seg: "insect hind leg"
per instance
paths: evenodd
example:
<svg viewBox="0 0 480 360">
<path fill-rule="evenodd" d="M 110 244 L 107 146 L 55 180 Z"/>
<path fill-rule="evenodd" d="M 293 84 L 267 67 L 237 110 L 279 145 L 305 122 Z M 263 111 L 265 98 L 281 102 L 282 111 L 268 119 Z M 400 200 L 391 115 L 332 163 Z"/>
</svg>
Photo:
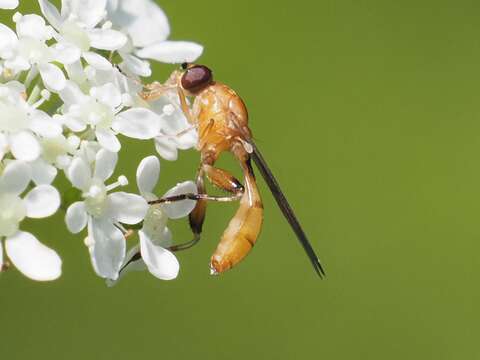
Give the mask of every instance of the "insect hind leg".
<svg viewBox="0 0 480 360">
<path fill-rule="evenodd" d="M 203 165 L 201 171 L 201 172 L 197 178 L 197 186 L 198 192 L 197 194 L 191 193 L 180 194 L 155 200 L 149 202 L 150 205 L 158 204 L 162 203 L 167 204 L 184 200 L 197 200 L 197 205 L 206 201 L 211 201 L 226 202 L 238 200 L 242 197 L 244 190 L 243 185 L 235 177 L 225 170 L 208 165 Z M 211 183 L 216 187 L 233 195 L 225 196 L 214 196 L 206 194 L 203 176 L 203 173 Z M 196 207 L 192 212 L 195 212 Z"/>
<path fill-rule="evenodd" d="M 198 194 L 190 193 L 182 194 L 156 200 L 148 202 L 149 204 L 170 203 L 188 199 L 197 201 L 196 206 L 189 215 L 189 222 L 194 238 L 188 242 L 172 246 L 168 249 L 172 251 L 178 251 L 187 249 L 199 242 L 206 214 L 207 201 L 214 201 L 223 202 L 239 200 L 243 196 L 244 190 L 244 186 L 233 175 L 226 171 L 208 164 L 202 164 L 198 173 L 196 182 Z M 204 177 L 216 187 L 233 195 L 227 196 L 211 196 L 206 193 Z"/>
<path fill-rule="evenodd" d="M 190 247 L 196 244 L 199 240 L 206 214 L 207 200 L 220 201 L 231 201 L 238 200 L 243 195 L 244 189 L 243 185 L 229 173 L 221 169 L 216 168 L 211 165 L 203 163 L 197 176 L 197 182 L 198 196 L 201 197 L 197 202 L 196 206 L 193 211 L 189 214 L 189 221 L 190 227 L 195 238 L 188 243 L 179 245 L 182 250 Z M 214 185 L 234 195 L 231 196 L 217 197 L 206 195 L 205 182 L 204 183 L 205 176 Z"/>
</svg>

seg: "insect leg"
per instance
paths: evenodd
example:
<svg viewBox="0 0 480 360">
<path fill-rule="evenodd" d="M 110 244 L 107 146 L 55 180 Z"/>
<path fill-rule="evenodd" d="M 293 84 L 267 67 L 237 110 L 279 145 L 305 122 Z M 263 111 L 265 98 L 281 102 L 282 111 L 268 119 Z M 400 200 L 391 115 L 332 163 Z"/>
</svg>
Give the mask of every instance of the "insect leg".
<svg viewBox="0 0 480 360">
<path fill-rule="evenodd" d="M 190 227 L 195 237 L 190 241 L 182 244 L 174 245 L 169 248 L 172 251 L 178 251 L 187 249 L 193 246 L 200 240 L 200 236 L 206 214 L 207 201 L 232 201 L 239 200 L 242 196 L 244 192 L 244 187 L 235 177 L 228 172 L 222 169 L 216 168 L 208 164 L 202 164 L 197 176 L 197 183 L 198 194 L 191 193 L 178 195 L 160 199 L 149 202 L 149 204 L 170 203 L 187 199 L 193 200 L 197 200 L 197 204 L 190 214 L 189 219 Z M 206 193 L 204 181 L 204 175 L 215 186 L 232 194 L 231 196 L 211 196 Z"/>
<path fill-rule="evenodd" d="M 225 202 L 238 200 L 242 197 L 244 190 L 243 185 L 232 175 L 228 172 L 222 169 L 214 167 L 210 165 L 204 164 L 201 169 L 197 178 L 197 187 L 200 192 L 196 194 L 192 193 L 188 193 L 176 195 L 151 201 L 148 203 L 151 205 L 163 203 L 166 204 L 189 199 L 190 200 L 196 200 L 200 202 L 209 201 L 214 201 Z M 202 174 L 205 174 L 208 180 L 215 186 L 232 194 L 231 196 L 212 196 L 205 193 L 205 188 Z"/>
<path fill-rule="evenodd" d="M 157 81 L 144 85 L 140 83 L 143 86 L 144 90 L 139 93 L 140 97 L 147 101 L 152 101 L 157 99 L 163 95 L 168 91 L 174 90 L 178 88 L 178 81 L 182 73 L 178 71 L 174 71 L 170 76 L 165 83 L 161 83 Z"/>
<path fill-rule="evenodd" d="M 139 93 L 139 96 L 146 101 L 153 101 L 157 99 L 163 95 L 168 91 L 172 90 L 176 88 L 176 86 L 170 85 L 165 85 L 158 82 L 154 82 L 149 84 L 144 85 L 144 90 Z"/>
<path fill-rule="evenodd" d="M 235 177 L 226 171 L 218 168 L 216 168 L 209 164 L 203 164 L 200 169 L 197 181 L 198 194 L 194 194 L 199 197 L 196 206 L 189 216 L 190 226 L 194 235 L 194 239 L 187 243 L 178 245 L 170 248 L 172 251 L 176 251 L 186 249 L 194 245 L 199 241 L 206 213 L 207 200 L 220 201 L 230 201 L 239 200 L 242 196 L 244 192 L 244 187 Z M 231 196 L 226 196 L 222 197 L 214 196 L 208 196 L 206 193 L 204 181 L 204 175 L 215 186 L 228 192 L 234 194 Z"/>
<path fill-rule="evenodd" d="M 195 207 L 189 215 L 189 224 L 194 237 L 189 243 L 177 245 L 179 251 L 180 250 L 187 249 L 192 246 L 196 244 L 200 239 L 200 234 L 201 234 L 206 214 L 207 201 L 201 199 L 197 201 L 197 202 Z M 196 185 L 197 187 L 198 195 L 203 195 L 207 192 L 205 191 L 204 176 L 201 165 L 197 173 Z"/>
<path fill-rule="evenodd" d="M 136 84 L 142 86 L 140 87 L 145 88 L 146 86 L 137 78 L 133 77 L 133 76 L 128 74 L 117 64 L 114 65 L 118 72 Z M 155 84 L 159 82 L 155 82 L 151 84 Z M 112 56 L 113 52 L 112 51 L 110 56 Z"/>
<path fill-rule="evenodd" d="M 203 170 L 208 180 L 216 187 L 233 194 L 238 198 L 242 196 L 244 191 L 244 187 L 239 180 L 235 178 L 232 174 L 225 170 L 207 164 L 203 166 Z"/>
<path fill-rule="evenodd" d="M 204 196 L 205 194 L 204 177 L 201 166 L 197 174 L 196 185 L 198 190 L 198 194 L 189 193 L 160 199 L 148 202 L 151 205 L 161 203 L 170 203 L 187 199 L 193 200 L 197 200 L 196 206 L 189 215 L 189 221 L 190 227 L 194 236 L 192 240 L 181 244 L 173 245 L 168 248 L 171 251 L 178 251 L 185 250 L 193 246 L 199 242 L 203 224 L 205 218 L 207 201 Z"/>
<path fill-rule="evenodd" d="M 149 201 L 148 204 L 151 205 L 164 203 L 162 204 L 170 204 L 178 201 L 187 200 L 193 200 L 198 201 L 202 200 L 222 202 L 228 202 L 237 200 L 241 197 L 241 193 L 230 196 L 213 196 L 205 194 L 185 193 L 186 194 L 181 194 L 167 197 L 155 200 Z"/>
<path fill-rule="evenodd" d="M 186 96 L 184 92 L 180 86 L 177 87 L 177 92 L 179 97 L 180 103 L 180 105 L 185 116 L 190 124 L 194 125 L 197 123 L 196 122 L 190 108 L 187 103 Z"/>
<path fill-rule="evenodd" d="M 146 90 L 141 92 L 139 94 L 144 100 L 149 101 L 155 100 L 162 96 L 168 91 L 176 89 L 179 97 L 180 105 L 181 109 L 188 121 L 192 125 L 197 124 L 187 102 L 185 93 L 178 85 L 174 84 L 162 84 L 158 82 L 154 82 L 144 86 Z"/>
</svg>

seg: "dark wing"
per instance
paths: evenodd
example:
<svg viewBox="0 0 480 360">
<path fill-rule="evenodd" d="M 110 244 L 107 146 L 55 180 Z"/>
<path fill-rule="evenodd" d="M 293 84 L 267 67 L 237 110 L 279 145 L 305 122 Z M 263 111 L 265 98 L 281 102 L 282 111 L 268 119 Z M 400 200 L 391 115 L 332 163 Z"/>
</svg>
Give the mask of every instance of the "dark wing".
<svg viewBox="0 0 480 360">
<path fill-rule="evenodd" d="M 250 139 L 249 142 L 252 145 L 253 149 L 251 156 L 271 191 L 280 209 L 292 228 L 310 260 L 315 270 L 320 277 L 325 276 L 325 273 L 319 260 L 315 252 L 288 202 L 283 193 L 278 183 L 256 145 Z"/>
</svg>

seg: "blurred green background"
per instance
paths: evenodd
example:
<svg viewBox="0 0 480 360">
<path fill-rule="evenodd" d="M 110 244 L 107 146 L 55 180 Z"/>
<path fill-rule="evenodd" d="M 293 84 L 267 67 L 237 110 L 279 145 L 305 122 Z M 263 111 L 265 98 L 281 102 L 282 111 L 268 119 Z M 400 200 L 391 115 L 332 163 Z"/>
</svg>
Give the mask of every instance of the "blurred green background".
<svg viewBox="0 0 480 360">
<path fill-rule="evenodd" d="M 236 206 L 211 204 L 202 242 L 191 251 L 179 254 L 181 270 L 178 280 L 164 283 L 145 273 L 130 274 L 112 289 L 94 275 L 82 237 L 67 233 L 62 215 L 26 224 L 42 241 L 58 250 L 64 261 L 62 279 L 52 283 L 34 283 L 13 270 L 1 275 L 0 316 L 0 358 L 5 359 L 448 359 L 480 359 L 477 341 L 480 328 L 478 253 L 480 249 L 480 26 L 478 1 L 310 1 L 185 1 L 163 0 L 160 4 L 170 18 L 173 39 L 194 40 L 206 46 L 201 61 L 213 68 L 217 79 L 231 85 L 243 97 L 249 109 L 252 129 L 258 144 L 278 178 L 326 267 L 327 280 L 319 281 L 263 182 L 259 181 L 265 202 L 265 225 L 259 241 L 251 255 L 234 270 L 220 277 L 209 277 L 207 262 Z M 194 150 L 182 153 L 177 163 L 163 161 L 159 195 L 178 181 L 193 178 L 199 157 Z M 151 142 L 124 141 L 119 171 L 131 179 L 130 191 L 135 189 L 134 174 L 139 160 L 155 151 Z M 186 220 L 172 224 L 177 241 L 190 238 Z M 173 67 L 159 64 L 154 74 L 162 80 Z M 236 170 L 236 165 L 227 154 L 219 165 Z M 24 1 L 21 11 L 38 10 L 36 2 Z"/>
</svg>

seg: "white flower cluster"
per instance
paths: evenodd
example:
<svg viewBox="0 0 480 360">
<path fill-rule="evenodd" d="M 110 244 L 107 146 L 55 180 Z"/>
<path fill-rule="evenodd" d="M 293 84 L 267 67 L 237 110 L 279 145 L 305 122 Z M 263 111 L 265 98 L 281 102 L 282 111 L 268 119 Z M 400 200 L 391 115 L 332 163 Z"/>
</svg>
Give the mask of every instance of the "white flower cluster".
<svg viewBox="0 0 480 360">
<path fill-rule="evenodd" d="M 165 13 L 151 0 L 63 0 L 60 11 L 47 0 L 37 0 L 42 15 L 14 13 L 15 31 L 0 23 L 0 271 L 12 264 L 27 277 L 41 281 L 52 280 L 61 276 L 61 259 L 55 251 L 44 245 L 31 233 L 19 229 L 24 218 L 44 218 L 56 213 L 62 205 L 66 208 L 65 221 L 69 232 L 78 233 L 87 228 L 86 243 L 95 273 L 113 283 L 126 268 L 147 268 L 155 277 L 168 280 L 176 277 L 179 270 L 178 260 L 168 249 L 172 236 L 167 226 L 167 220 L 187 216 L 195 205 L 194 201 L 186 200 L 170 204 L 148 205 L 148 201 L 157 199 L 153 192 L 160 173 L 160 161 L 155 155 L 142 160 L 138 167 L 136 177 L 139 195 L 116 190 L 129 182 L 123 174 L 113 181 L 109 180 L 116 168 L 121 143 L 117 135 L 143 140 L 152 140 L 159 155 L 168 160 L 176 160 L 178 149 L 189 149 L 197 143 L 197 133 L 189 125 L 181 110 L 175 93 L 168 93 L 156 101 L 147 104 L 138 94 L 142 89 L 139 78 L 152 75 L 148 59 L 168 63 L 192 62 L 201 55 L 203 48 L 197 43 L 167 40 L 170 29 Z M 174 187 L 165 196 L 196 192 L 195 183 L 188 181 Z M 57 174 L 64 175 L 71 185 L 70 191 L 61 191 L 76 196 L 63 196 L 55 186 Z M 127 252 L 126 239 L 131 233 L 132 224 L 138 229 L 139 243 Z M 16 9 L 19 0 L 0 0 L 0 9 Z"/>
</svg>

